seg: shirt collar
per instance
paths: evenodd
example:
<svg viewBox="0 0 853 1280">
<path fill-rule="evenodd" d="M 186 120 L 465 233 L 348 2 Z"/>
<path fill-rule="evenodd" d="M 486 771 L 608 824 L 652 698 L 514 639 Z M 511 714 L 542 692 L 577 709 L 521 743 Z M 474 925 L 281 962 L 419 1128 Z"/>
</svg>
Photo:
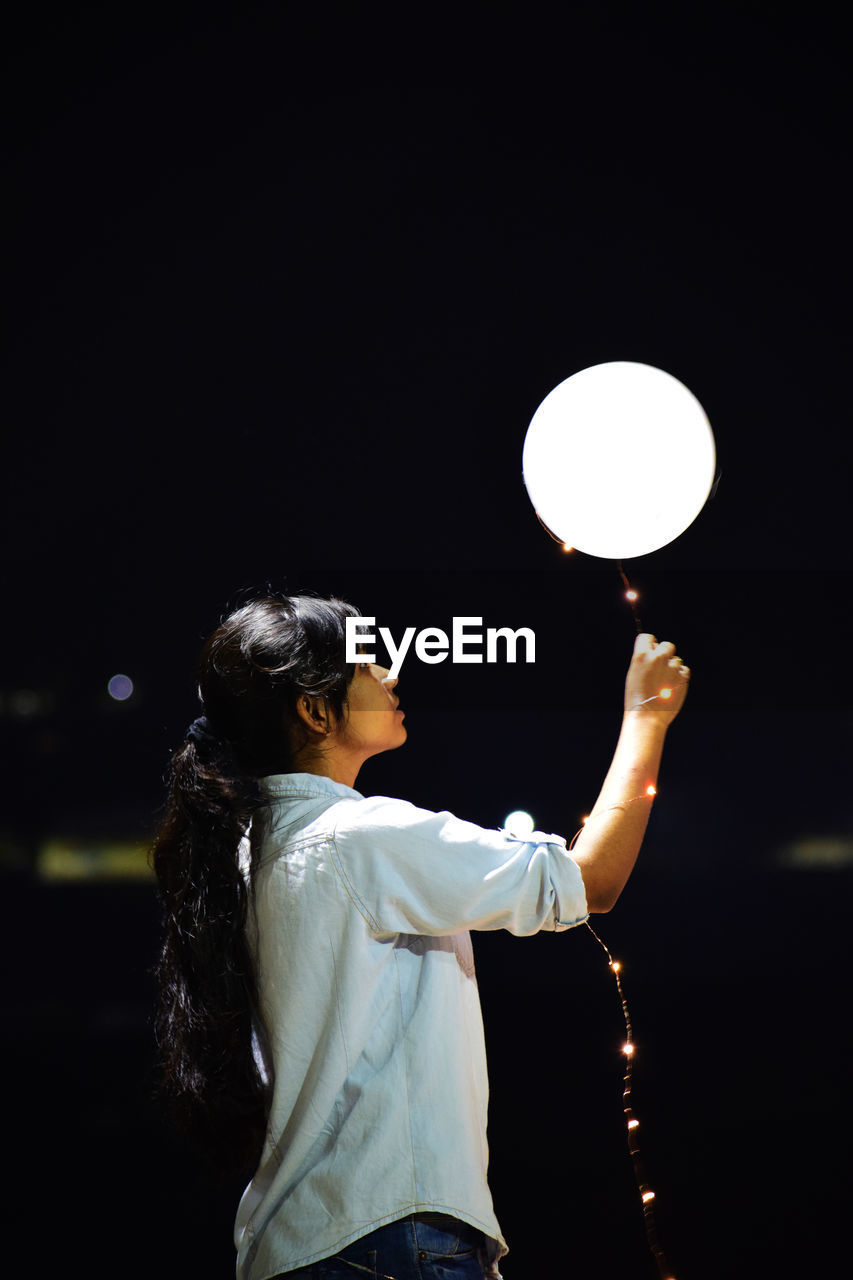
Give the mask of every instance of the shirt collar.
<svg viewBox="0 0 853 1280">
<path fill-rule="evenodd" d="M 322 775 L 306 773 L 287 773 L 267 776 L 259 780 L 261 784 L 270 795 L 276 797 L 331 797 L 340 798 L 345 797 L 363 799 L 363 795 L 356 790 Z"/>
</svg>

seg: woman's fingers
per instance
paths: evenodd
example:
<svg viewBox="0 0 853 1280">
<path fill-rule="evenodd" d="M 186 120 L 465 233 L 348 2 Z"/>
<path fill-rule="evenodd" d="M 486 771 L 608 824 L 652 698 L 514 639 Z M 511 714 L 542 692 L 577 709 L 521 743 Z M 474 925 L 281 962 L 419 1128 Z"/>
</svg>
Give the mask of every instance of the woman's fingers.
<svg viewBox="0 0 853 1280">
<path fill-rule="evenodd" d="M 667 640 L 660 641 L 651 633 L 641 633 L 636 636 L 634 647 L 634 653 L 648 653 L 656 657 L 674 656 L 676 652 L 676 647 L 674 643 Z"/>
<path fill-rule="evenodd" d="M 654 715 L 669 723 L 675 718 L 685 698 L 690 677 L 690 671 L 676 651 L 675 643 L 667 640 L 659 641 L 652 633 L 642 633 L 636 637 L 633 656 L 626 681 L 626 710 L 643 708 L 643 714 Z"/>
</svg>

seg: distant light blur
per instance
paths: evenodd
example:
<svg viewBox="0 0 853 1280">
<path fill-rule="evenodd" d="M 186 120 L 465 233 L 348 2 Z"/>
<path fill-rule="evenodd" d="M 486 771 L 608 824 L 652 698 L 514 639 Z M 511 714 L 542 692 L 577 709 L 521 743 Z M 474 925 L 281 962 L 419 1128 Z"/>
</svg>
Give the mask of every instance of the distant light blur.
<svg viewBox="0 0 853 1280">
<path fill-rule="evenodd" d="M 12 692 L 9 699 L 9 707 L 12 714 L 23 719 L 37 714 L 43 709 L 42 700 L 38 692 L 30 689 L 17 689 Z"/>
<path fill-rule="evenodd" d="M 804 837 L 793 842 L 780 850 L 778 860 L 780 866 L 791 869 L 834 869 L 853 865 L 853 840 L 848 836 L 818 835 Z"/>
<path fill-rule="evenodd" d="M 503 825 L 504 829 L 517 838 L 524 839 L 530 836 L 535 828 L 534 818 L 526 811 L 512 811 L 505 819 Z"/>
<path fill-rule="evenodd" d="M 134 688 L 132 680 L 127 676 L 123 674 L 116 674 L 108 682 L 108 691 L 111 697 L 118 701 L 124 701 L 132 695 Z"/>
<path fill-rule="evenodd" d="M 148 846 L 137 841 L 108 841 L 77 839 L 48 838 L 36 852 L 36 873 L 39 879 L 50 882 L 121 880 L 128 881 L 152 881 L 153 874 L 148 857 Z"/>
</svg>

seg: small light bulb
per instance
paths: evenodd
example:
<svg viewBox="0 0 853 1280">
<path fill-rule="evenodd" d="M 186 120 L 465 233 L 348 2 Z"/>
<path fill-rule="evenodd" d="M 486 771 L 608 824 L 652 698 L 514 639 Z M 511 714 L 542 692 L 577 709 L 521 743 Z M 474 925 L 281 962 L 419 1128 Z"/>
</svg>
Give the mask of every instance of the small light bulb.
<svg viewBox="0 0 853 1280">
<path fill-rule="evenodd" d="M 651 783 L 646 790 L 646 794 L 651 797 L 657 794 L 655 786 Z"/>
<path fill-rule="evenodd" d="M 631 589 L 625 592 L 625 598 L 630 602 L 635 602 L 638 598 L 638 591 Z"/>
<path fill-rule="evenodd" d="M 636 1119 L 632 1119 L 628 1121 L 627 1128 L 630 1130 L 639 1127 L 639 1121 Z"/>
<path fill-rule="evenodd" d="M 573 546 L 566 542 L 563 542 L 563 548 L 564 552 L 570 552 L 574 549 Z"/>
<path fill-rule="evenodd" d="M 590 815 L 582 815 L 581 820 L 582 824 L 585 825 L 589 819 Z"/>
<path fill-rule="evenodd" d="M 614 972 L 619 972 L 621 969 L 621 963 L 617 961 L 612 961 L 610 966 Z"/>
<path fill-rule="evenodd" d="M 655 1198 L 655 1193 L 652 1191 L 646 1191 L 642 1196 L 643 1203 L 647 1203 Z"/>
<path fill-rule="evenodd" d="M 627 1056 L 633 1055 L 634 1051 L 634 1045 L 628 1041 L 623 1047 L 623 1053 Z"/>
<path fill-rule="evenodd" d="M 659 696 L 663 699 L 669 699 L 672 695 L 672 688 L 666 687 L 660 690 Z"/>
</svg>

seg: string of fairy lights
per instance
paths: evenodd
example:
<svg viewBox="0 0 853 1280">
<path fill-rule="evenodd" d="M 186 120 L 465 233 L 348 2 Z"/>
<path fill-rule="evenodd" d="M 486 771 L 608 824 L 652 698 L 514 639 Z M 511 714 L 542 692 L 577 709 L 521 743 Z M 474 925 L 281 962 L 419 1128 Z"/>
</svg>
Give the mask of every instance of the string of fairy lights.
<svg viewBox="0 0 853 1280">
<path fill-rule="evenodd" d="M 659 1274 L 665 1280 L 675 1280 L 659 1241 L 654 1213 L 655 1192 L 649 1185 L 641 1159 L 637 1133 L 639 1123 L 631 1103 L 632 1070 L 634 1058 L 634 1046 L 630 1016 L 620 976 L 621 966 L 620 961 L 615 961 L 606 945 L 587 921 L 587 927 L 607 955 L 609 966 L 615 977 L 626 1026 L 626 1039 L 623 1048 L 625 1059 L 625 1073 L 623 1079 L 623 1109 L 626 1120 L 628 1147 L 631 1155 L 635 1177 L 641 1201 L 648 1244 L 657 1265 Z"/>
<path fill-rule="evenodd" d="M 662 1280 L 676 1280 L 659 1241 L 654 1211 L 655 1192 L 649 1184 L 641 1158 L 638 1136 L 639 1122 L 632 1104 L 632 1081 L 635 1050 L 631 1019 L 621 977 L 621 963 L 614 959 L 607 946 L 587 921 L 587 928 L 606 954 L 609 967 L 614 976 L 624 1018 L 626 1033 L 622 1051 L 625 1061 L 625 1070 L 623 1080 L 623 1110 L 626 1122 L 627 1142 L 640 1199 L 648 1245 Z M 631 608 L 637 634 L 642 634 L 642 625 L 637 606 L 640 594 L 631 584 L 619 561 L 617 569 L 624 587 L 624 596 Z M 628 804 L 646 800 L 652 802 L 657 793 L 656 788 L 650 784 L 644 792 L 618 805 L 610 806 L 591 818 L 585 818 L 583 824 L 615 808 L 623 808 Z M 540 522 L 552 538 L 561 544 L 564 551 L 571 552 L 573 548 L 555 535 L 539 518 Z M 568 847 L 570 852 L 582 831 L 582 826 L 575 835 Z M 665 698 L 671 696 L 671 690 L 664 688 L 656 695 Z"/>
<path fill-rule="evenodd" d="M 625 1060 L 625 1073 L 623 1079 L 623 1110 L 626 1122 L 628 1148 L 631 1156 L 635 1178 L 641 1202 L 648 1245 L 657 1265 L 661 1280 L 675 1280 L 659 1241 L 654 1212 L 655 1193 L 649 1184 L 641 1159 L 637 1132 L 639 1125 L 632 1103 L 632 1073 L 635 1050 L 630 1014 L 621 979 L 621 963 L 614 958 L 606 945 L 587 920 L 586 925 L 592 935 L 607 955 L 609 967 L 615 978 L 625 1023 L 626 1034 L 622 1050 Z M 602 810 L 600 816 L 614 808 L 622 808 L 627 804 L 643 800 L 653 800 L 657 790 L 651 784 L 645 792 L 619 805 Z M 584 827 L 576 833 L 568 847 L 570 852 Z"/>
</svg>

